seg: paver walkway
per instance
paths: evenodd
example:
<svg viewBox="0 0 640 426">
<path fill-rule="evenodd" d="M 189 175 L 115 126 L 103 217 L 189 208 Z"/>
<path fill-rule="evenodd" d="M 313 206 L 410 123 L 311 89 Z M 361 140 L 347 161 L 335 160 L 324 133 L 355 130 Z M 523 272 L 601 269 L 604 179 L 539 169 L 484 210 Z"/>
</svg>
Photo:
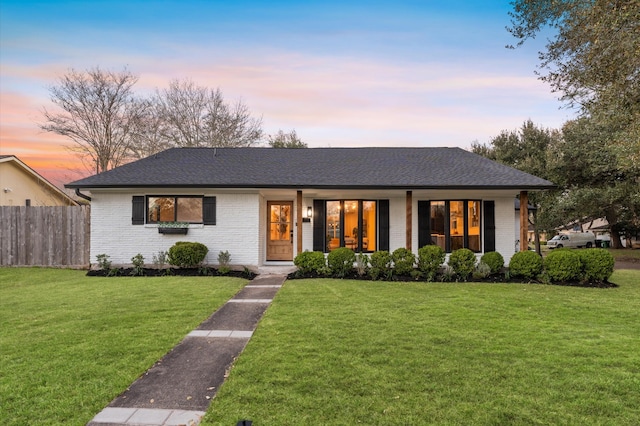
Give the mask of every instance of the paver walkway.
<svg viewBox="0 0 640 426">
<path fill-rule="evenodd" d="M 147 426 L 198 425 L 212 399 L 223 382 L 230 367 L 246 345 L 262 316 L 285 279 L 286 275 L 259 275 L 217 311 L 190 333 L 183 340 L 89 422 L 87 426 L 143 425 Z"/>
</svg>

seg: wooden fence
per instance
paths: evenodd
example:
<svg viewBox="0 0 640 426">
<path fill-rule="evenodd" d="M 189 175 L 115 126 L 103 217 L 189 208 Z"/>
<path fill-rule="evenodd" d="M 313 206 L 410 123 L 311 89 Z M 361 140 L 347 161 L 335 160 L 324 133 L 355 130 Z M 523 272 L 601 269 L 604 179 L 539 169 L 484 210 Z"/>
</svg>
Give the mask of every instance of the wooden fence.
<svg viewBox="0 0 640 426">
<path fill-rule="evenodd" d="M 0 206 L 0 266 L 30 266 L 87 267 L 90 262 L 90 206 L 58 207 L 52 207 Z"/>
</svg>

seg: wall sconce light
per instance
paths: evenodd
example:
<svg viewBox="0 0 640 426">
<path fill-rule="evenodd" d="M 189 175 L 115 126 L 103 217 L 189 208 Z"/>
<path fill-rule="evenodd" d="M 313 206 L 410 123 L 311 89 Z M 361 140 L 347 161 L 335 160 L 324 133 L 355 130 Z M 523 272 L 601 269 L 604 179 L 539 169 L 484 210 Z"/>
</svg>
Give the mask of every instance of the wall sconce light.
<svg viewBox="0 0 640 426">
<path fill-rule="evenodd" d="M 305 217 L 303 217 L 303 222 L 311 222 L 312 214 L 312 208 L 313 207 L 309 206 L 307 208 Z"/>
<path fill-rule="evenodd" d="M 3 192 L 6 193 L 12 192 L 12 189 L 10 188 L 5 188 L 4 187 Z"/>
</svg>

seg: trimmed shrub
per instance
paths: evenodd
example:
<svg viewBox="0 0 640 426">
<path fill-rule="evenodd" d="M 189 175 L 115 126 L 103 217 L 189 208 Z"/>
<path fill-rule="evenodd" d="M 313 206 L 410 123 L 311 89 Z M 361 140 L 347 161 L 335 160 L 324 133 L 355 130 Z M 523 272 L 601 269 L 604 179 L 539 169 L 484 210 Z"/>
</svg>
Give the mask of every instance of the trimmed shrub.
<svg viewBox="0 0 640 426">
<path fill-rule="evenodd" d="M 582 279 L 587 282 L 598 281 L 603 282 L 607 281 L 613 272 L 615 260 L 611 253 L 605 249 L 595 248 L 590 249 L 585 249 L 580 251 L 580 256 L 583 266 L 583 272 Z"/>
<path fill-rule="evenodd" d="M 302 274 L 321 274 L 324 270 L 326 266 L 326 262 L 325 257 L 323 252 L 317 251 L 312 252 L 308 251 L 299 253 L 294 260 L 294 265 L 298 267 L 299 272 Z"/>
<path fill-rule="evenodd" d="M 526 279 L 532 279 L 538 276 L 542 272 L 543 266 L 543 261 L 541 256 L 532 251 L 525 251 L 523 252 L 518 252 L 514 254 L 509 263 L 509 275 L 513 277 L 522 277 Z"/>
<path fill-rule="evenodd" d="M 381 277 L 385 279 L 390 279 L 392 274 L 392 255 L 387 251 L 383 250 L 381 251 L 377 251 L 371 254 L 370 260 L 371 266 L 369 272 L 370 276 L 375 280 Z"/>
<path fill-rule="evenodd" d="M 415 255 L 409 250 L 405 248 L 399 248 L 394 250 L 391 256 L 393 263 L 393 272 L 397 275 L 410 275 L 414 268 L 415 260 Z"/>
<path fill-rule="evenodd" d="M 196 242 L 182 242 L 178 241 L 169 249 L 168 256 L 168 262 L 172 265 L 184 268 L 190 268 L 198 266 L 204 259 L 208 253 L 208 249 L 204 244 Z"/>
<path fill-rule="evenodd" d="M 466 248 L 462 248 L 453 251 L 449 258 L 448 264 L 453 270 L 459 278 L 465 281 L 471 276 L 475 269 L 476 259 L 475 253 Z"/>
<path fill-rule="evenodd" d="M 353 270 L 353 266 L 356 260 L 354 251 L 346 247 L 340 247 L 330 252 L 327 257 L 327 265 L 332 276 L 342 278 L 348 275 Z"/>
<path fill-rule="evenodd" d="M 572 250 L 568 249 L 556 249 L 547 255 L 547 256 L 544 260 L 544 268 L 550 279 L 557 282 L 565 282 L 577 280 L 580 278 L 582 271 L 582 263 L 579 254 Z"/>
<path fill-rule="evenodd" d="M 488 252 L 483 255 L 480 260 L 482 262 L 489 266 L 491 275 L 500 272 L 504 265 L 504 259 L 502 255 L 498 252 L 492 251 L 493 252 Z"/>
<path fill-rule="evenodd" d="M 440 246 L 434 245 L 427 245 L 418 249 L 418 268 L 424 275 L 427 281 L 433 281 L 435 278 L 441 265 L 445 263 L 446 253 Z"/>
</svg>

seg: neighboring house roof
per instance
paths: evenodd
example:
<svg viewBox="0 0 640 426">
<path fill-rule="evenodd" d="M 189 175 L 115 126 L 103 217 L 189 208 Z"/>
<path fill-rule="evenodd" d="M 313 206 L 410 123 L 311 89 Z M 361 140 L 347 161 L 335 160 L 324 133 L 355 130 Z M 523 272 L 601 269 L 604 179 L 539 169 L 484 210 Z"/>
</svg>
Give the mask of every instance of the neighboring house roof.
<svg viewBox="0 0 640 426">
<path fill-rule="evenodd" d="M 69 188 L 180 187 L 267 188 L 335 188 L 365 189 L 369 188 L 434 189 L 490 188 L 495 189 L 543 189 L 555 187 L 551 182 L 498 163 L 459 148 L 308 148 L 294 149 L 260 148 L 173 148 L 154 155 L 66 185 Z"/>
<path fill-rule="evenodd" d="M 76 201 L 39 174 L 34 170 L 19 159 L 14 155 L 0 155 L 0 163 L 7 163 L 12 162 L 28 176 L 40 185 L 47 191 L 62 202 L 63 204 L 75 206 L 79 205 Z M 2 182 L 2 190 L 6 189 L 11 190 L 11 182 Z"/>
</svg>

